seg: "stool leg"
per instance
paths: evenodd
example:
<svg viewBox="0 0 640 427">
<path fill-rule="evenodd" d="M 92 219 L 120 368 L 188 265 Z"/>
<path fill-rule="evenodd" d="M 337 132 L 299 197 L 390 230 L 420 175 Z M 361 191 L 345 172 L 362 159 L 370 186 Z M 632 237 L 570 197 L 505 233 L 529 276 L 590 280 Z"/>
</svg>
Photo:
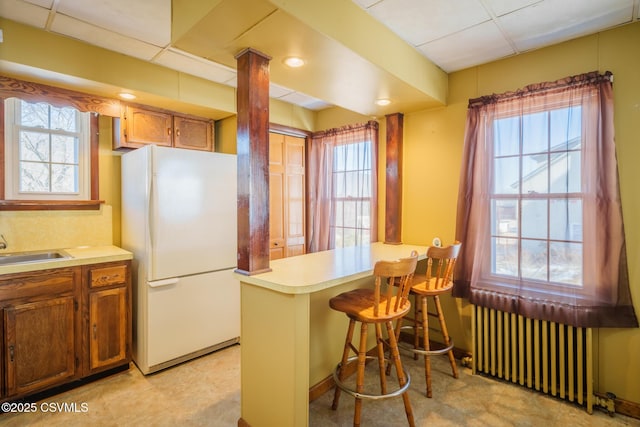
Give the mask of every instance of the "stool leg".
<svg viewBox="0 0 640 427">
<path fill-rule="evenodd" d="M 425 352 L 430 350 L 428 327 L 427 296 L 420 296 L 421 302 L 421 316 L 423 332 L 423 344 Z M 430 356 L 427 354 L 424 355 L 425 370 L 426 390 L 426 394 L 428 398 L 432 398 L 431 375 L 431 369 Z"/>
<path fill-rule="evenodd" d="M 438 296 L 434 296 L 436 311 L 440 323 L 441 329 L 442 335 L 443 333 L 444 342 L 447 347 L 450 345 L 450 339 L 447 328 L 440 301 Z M 452 374 L 454 378 L 458 378 L 458 374 L 457 367 L 454 356 L 453 351 L 449 350 L 447 353 L 452 369 Z"/>
<path fill-rule="evenodd" d="M 366 361 L 367 345 L 367 331 L 368 325 L 362 322 L 361 327 L 360 341 L 358 355 L 357 375 L 356 382 L 356 393 L 362 393 L 364 389 L 364 374 Z M 354 427 L 360 427 L 361 415 L 362 399 L 356 396 L 355 402 L 354 423 Z"/>
<path fill-rule="evenodd" d="M 353 334 L 355 325 L 355 320 L 350 319 L 342 357 L 340 370 L 338 376 L 341 381 L 344 380 L 344 374 L 345 376 L 347 362 L 352 343 Z M 337 409 L 341 392 L 340 388 L 336 386 L 334 394 L 334 399 L 332 405 L 332 409 L 335 410 Z"/>
<path fill-rule="evenodd" d="M 396 338 L 393 328 L 393 323 L 390 321 L 386 322 L 387 330 L 389 338 L 392 357 L 397 373 L 399 385 L 401 387 L 405 385 L 407 380 L 405 378 Z M 407 419 L 410 427 L 416 427 L 407 389 L 402 395 Z"/>
<path fill-rule="evenodd" d="M 414 299 L 414 348 L 419 348 L 419 327 L 418 323 L 420 306 L 419 308 L 419 301 L 421 297 L 415 294 Z M 418 360 L 418 353 L 414 353 L 413 356 L 414 360 Z"/>
<path fill-rule="evenodd" d="M 382 329 L 380 323 L 376 323 L 375 326 L 377 347 L 378 351 L 378 359 L 380 379 L 381 394 L 387 394 L 386 372 L 385 374 L 384 347 L 383 342 Z"/>
<path fill-rule="evenodd" d="M 400 336 L 400 332 L 402 327 L 403 319 L 401 316 L 397 321 L 396 323 L 396 327 L 395 332 L 396 342 L 399 342 Z M 390 375 L 391 370 L 392 352 L 390 347 L 389 349 L 389 363 L 386 368 L 386 375 Z"/>
</svg>

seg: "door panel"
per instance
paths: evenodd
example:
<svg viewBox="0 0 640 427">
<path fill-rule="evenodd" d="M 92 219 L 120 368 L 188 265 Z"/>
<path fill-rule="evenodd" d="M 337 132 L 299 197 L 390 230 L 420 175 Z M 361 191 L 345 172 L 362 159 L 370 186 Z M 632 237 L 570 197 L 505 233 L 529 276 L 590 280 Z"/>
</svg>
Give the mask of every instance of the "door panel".
<svg viewBox="0 0 640 427">
<path fill-rule="evenodd" d="M 225 154 L 190 150 L 155 147 L 155 158 L 151 188 L 151 235 L 152 261 L 150 281 L 230 268 L 237 266 L 237 163 L 236 156 Z"/>
<path fill-rule="evenodd" d="M 168 286 L 156 287 L 147 287 L 148 295 L 148 366 L 151 367 L 240 336 L 240 285 L 232 270 L 226 270 L 213 273 L 183 277 Z"/>
<path fill-rule="evenodd" d="M 270 201 L 270 260 L 306 253 L 305 235 L 305 139 L 276 133 L 270 133 L 269 145 Z"/>
<path fill-rule="evenodd" d="M 127 342 L 127 290 L 124 286 L 90 293 L 89 301 L 90 335 L 90 370 L 95 370 L 124 360 L 127 356 L 126 348 Z"/>
<path fill-rule="evenodd" d="M 305 253 L 305 154 L 305 139 L 287 136 L 285 137 L 287 181 L 285 202 L 286 210 L 286 256 L 300 255 Z"/>
<path fill-rule="evenodd" d="M 284 135 L 271 133 L 269 139 L 269 203 L 270 239 L 269 244 L 271 261 L 285 256 L 285 240 L 286 214 L 283 203 L 285 196 L 284 161 Z"/>
<path fill-rule="evenodd" d="M 75 355 L 74 300 L 73 296 L 66 296 L 12 306 L 4 308 L 5 341 L 6 345 L 4 358 L 7 376 L 7 395 L 11 395 L 27 393 L 60 383 L 75 375 Z"/>
</svg>

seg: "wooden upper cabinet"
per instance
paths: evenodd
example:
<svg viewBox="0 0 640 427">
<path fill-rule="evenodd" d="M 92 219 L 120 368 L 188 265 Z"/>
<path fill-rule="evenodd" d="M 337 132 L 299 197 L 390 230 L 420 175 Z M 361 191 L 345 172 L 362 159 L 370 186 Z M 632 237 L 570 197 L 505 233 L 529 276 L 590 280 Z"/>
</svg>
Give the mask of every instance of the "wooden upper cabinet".
<svg viewBox="0 0 640 427">
<path fill-rule="evenodd" d="M 150 144 L 208 151 L 213 151 L 213 121 L 209 119 L 175 113 L 170 111 L 135 105 L 126 105 L 122 107 L 120 119 L 114 119 L 113 145 L 114 149 L 127 149 L 138 148 Z"/>
<path fill-rule="evenodd" d="M 174 146 L 178 148 L 184 148 L 208 151 L 213 151 L 213 129 L 211 121 L 179 116 L 174 116 L 173 120 L 174 126 Z"/>
<path fill-rule="evenodd" d="M 165 146 L 172 146 L 172 134 L 173 130 L 172 115 L 167 113 L 130 106 L 125 106 L 121 115 L 120 122 L 121 130 L 118 148 L 138 148 L 148 144 L 153 144 Z"/>
</svg>

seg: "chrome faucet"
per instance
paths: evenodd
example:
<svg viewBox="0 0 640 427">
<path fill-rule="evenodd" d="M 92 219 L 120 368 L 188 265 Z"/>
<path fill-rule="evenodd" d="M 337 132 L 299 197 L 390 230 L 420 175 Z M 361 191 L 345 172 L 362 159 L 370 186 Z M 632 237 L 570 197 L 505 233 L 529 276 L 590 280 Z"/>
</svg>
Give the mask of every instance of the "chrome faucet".
<svg viewBox="0 0 640 427">
<path fill-rule="evenodd" d="M 0 234 L 0 240 L 1 238 L 0 245 L 0 250 L 6 249 L 8 245 L 8 244 L 4 236 L 5 235 Z"/>
</svg>

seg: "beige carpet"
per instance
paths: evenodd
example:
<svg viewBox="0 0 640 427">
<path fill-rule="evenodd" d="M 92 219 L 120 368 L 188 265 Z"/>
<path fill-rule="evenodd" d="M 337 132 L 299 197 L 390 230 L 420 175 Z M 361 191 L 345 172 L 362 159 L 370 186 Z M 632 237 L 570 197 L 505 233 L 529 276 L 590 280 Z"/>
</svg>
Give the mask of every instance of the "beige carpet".
<svg viewBox="0 0 640 427">
<path fill-rule="evenodd" d="M 60 403 L 75 404 L 79 412 L 42 412 L 0 415 L 0 425 L 5 426 L 212 426 L 236 426 L 240 413 L 240 346 L 237 345 L 146 377 L 133 366 L 130 370 L 54 396 L 37 403 L 38 408 L 51 408 Z M 403 356 L 404 363 L 412 376 L 410 396 L 417 426 L 640 426 L 640 421 L 619 415 L 612 418 L 599 411 L 590 416 L 582 408 L 519 387 L 478 376 L 472 376 L 469 369 L 460 368 L 460 379 L 456 380 L 451 377 L 447 359 L 435 356 L 433 366 L 434 399 L 427 399 L 424 395 L 423 363 Z M 352 426 L 353 398 L 344 394 L 337 412 L 330 409 L 333 393 L 329 392 L 310 404 L 310 426 Z M 389 400 L 363 402 L 363 426 L 405 426 L 406 420 L 400 397 Z"/>
</svg>

